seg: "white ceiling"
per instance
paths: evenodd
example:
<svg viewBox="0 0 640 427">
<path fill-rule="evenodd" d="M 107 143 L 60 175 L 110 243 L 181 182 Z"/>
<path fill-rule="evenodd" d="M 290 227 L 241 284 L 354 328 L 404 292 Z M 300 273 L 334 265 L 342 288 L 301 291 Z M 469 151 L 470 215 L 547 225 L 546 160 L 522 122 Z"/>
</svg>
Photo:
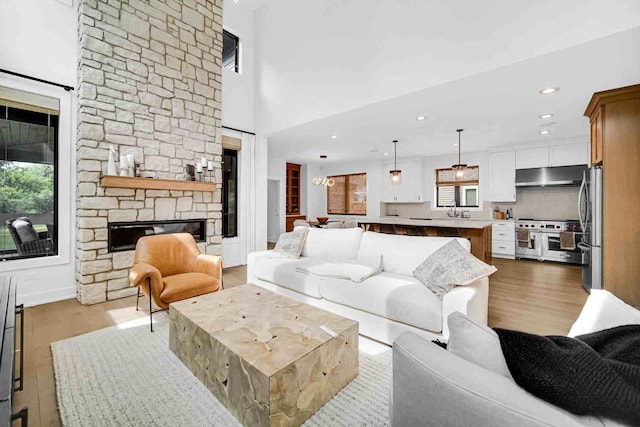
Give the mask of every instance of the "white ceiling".
<svg viewBox="0 0 640 427">
<path fill-rule="evenodd" d="M 588 120 L 582 115 L 593 92 L 640 83 L 640 26 L 633 29 L 479 74 L 283 130 L 269 135 L 269 155 L 303 163 L 319 161 L 319 155 L 326 154 L 330 161 L 347 161 L 366 158 L 383 158 L 383 152 L 392 153 L 392 139 L 399 139 L 398 156 L 453 154 L 457 149 L 453 144 L 457 139 L 456 128 L 463 128 L 462 151 L 476 151 L 496 146 L 517 145 L 553 140 L 559 143 L 575 140 L 589 141 Z M 538 90 L 552 86 L 561 87 L 559 92 L 549 95 L 539 95 Z M 554 113 L 553 119 L 545 121 L 538 119 L 539 114 Z M 553 132 L 549 135 L 541 136 L 539 131 L 548 128 Z M 415 121 L 418 115 L 429 116 L 426 121 Z M 335 134 L 337 139 L 329 138 Z"/>
</svg>

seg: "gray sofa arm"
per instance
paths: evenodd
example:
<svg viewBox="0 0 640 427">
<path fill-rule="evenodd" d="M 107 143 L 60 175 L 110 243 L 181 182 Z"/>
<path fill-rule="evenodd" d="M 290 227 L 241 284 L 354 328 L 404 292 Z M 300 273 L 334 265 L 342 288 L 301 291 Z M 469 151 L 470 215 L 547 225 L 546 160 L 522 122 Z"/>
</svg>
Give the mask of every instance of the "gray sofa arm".
<svg viewBox="0 0 640 427">
<path fill-rule="evenodd" d="M 541 400 L 528 393 L 511 380 L 468 362 L 415 334 L 406 332 L 397 338 L 393 346 L 393 375 L 391 413 L 392 427 L 445 426 L 481 426 L 504 427 L 561 426 L 565 427 L 582 426 L 581 417 L 576 416 Z M 599 420 L 589 417 L 589 425 L 597 424 Z"/>
</svg>

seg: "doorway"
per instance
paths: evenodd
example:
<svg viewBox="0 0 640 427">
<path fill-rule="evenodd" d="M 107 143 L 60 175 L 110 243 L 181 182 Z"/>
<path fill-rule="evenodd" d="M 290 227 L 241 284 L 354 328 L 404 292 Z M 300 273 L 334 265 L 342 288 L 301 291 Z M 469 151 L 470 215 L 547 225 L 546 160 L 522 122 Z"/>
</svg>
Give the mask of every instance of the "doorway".
<svg viewBox="0 0 640 427">
<path fill-rule="evenodd" d="M 276 242 L 280 234 L 280 181 L 278 180 L 268 179 L 268 203 L 267 210 L 268 208 L 267 219 L 267 238 L 268 242 Z"/>
</svg>

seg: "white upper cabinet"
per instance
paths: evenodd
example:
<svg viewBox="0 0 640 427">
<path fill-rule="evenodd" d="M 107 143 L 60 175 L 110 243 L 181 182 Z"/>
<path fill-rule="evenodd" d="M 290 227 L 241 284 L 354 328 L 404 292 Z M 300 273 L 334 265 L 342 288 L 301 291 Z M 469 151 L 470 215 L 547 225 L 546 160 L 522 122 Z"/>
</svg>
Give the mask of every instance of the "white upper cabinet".
<svg viewBox="0 0 640 427">
<path fill-rule="evenodd" d="M 578 143 L 576 144 L 571 144 L 555 146 L 550 147 L 549 158 L 550 156 L 550 166 L 564 166 L 589 164 L 589 147 L 587 143 Z"/>
<path fill-rule="evenodd" d="M 535 148 L 516 150 L 516 169 L 524 169 L 544 167 L 550 166 L 549 157 L 549 147 L 539 147 Z"/>
<path fill-rule="evenodd" d="M 489 197 L 487 200 L 494 202 L 516 202 L 515 174 L 516 164 L 516 151 L 504 151 L 502 152 L 489 153 L 489 182 L 488 189 Z"/>
<path fill-rule="evenodd" d="M 548 147 L 541 147 L 526 149 L 521 149 L 516 151 L 516 169 L 522 169 L 545 167 L 568 166 L 585 164 L 589 164 L 589 153 L 588 144 L 584 143 L 556 145 Z"/>
<path fill-rule="evenodd" d="M 422 163 L 421 159 L 412 161 L 402 161 L 397 163 L 397 167 L 402 171 L 402 179 L 401 184 L 395 185 L 391 185 L 389 177 L 389 171 L 393 169 L 393 163 L 383 165 L 383 196 L 382 201 L 386 203 L 420 203 L 424 202 L 424 197 L 423 193 L 424 185 L 424 177 Z"/>
</svg>

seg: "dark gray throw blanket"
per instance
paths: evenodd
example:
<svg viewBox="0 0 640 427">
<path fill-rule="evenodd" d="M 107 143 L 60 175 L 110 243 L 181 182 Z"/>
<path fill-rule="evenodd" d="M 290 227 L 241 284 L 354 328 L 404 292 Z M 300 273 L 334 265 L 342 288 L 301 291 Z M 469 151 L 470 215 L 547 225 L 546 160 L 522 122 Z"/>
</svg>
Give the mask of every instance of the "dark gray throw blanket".
<svg viewBox="0 0 640 427">
<path fill-rule="evenodd" d="M 561 336 L 539 336 L 510 330 L 496 329 L 509 370 L 517 384 L 529 392 L 542 399 L 575 414 L 599 416 L 635 426 L 640 426 L 640 325 L 626 325 L 572 338 Z"/>
</svg>

